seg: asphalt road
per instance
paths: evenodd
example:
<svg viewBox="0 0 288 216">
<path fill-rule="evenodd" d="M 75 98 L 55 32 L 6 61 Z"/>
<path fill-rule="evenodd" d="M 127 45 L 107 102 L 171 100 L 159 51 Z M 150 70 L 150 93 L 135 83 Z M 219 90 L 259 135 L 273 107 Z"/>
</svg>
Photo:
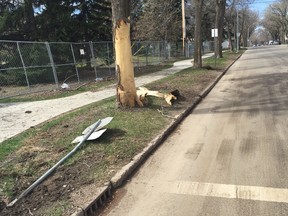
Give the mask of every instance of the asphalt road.
<svg viewBox="0 0 288 216">
<path fill-rule="evenodd" d="M 178 128 L 147 161 L 127 183 L 126 185 L 118 190 L 113 201 L 101 215 L 134 216 L 171 216 L 192 216 L 197 215 L 230 216 L 234 215 L 245 216 L 288 216 L 288 71 L 288 47 L 283 45 L 262 47 L 247 50 L 243 56 L 235 63 L 210 93 L 184 121 Z"/>
</svg>

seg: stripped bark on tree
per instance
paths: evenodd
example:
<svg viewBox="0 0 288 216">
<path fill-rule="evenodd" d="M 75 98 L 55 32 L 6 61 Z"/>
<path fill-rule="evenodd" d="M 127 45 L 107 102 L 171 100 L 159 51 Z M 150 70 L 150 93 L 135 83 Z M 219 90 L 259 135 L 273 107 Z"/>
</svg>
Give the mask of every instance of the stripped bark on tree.
<svg viewBox="0 0 288 216">
<path fill-rule="evenodd" d="M 136 106 L 143 106 L 143 103 L 139 99 L 136 93 L 136 89 L 134 77 L 134 69 L 132 60 L 132 56 L 130 34 L 130 0 L 113 0 L 112 3 L 113 25 L 114 33 L 114 38 L 113 36 L 115 51 L 115 60 L 118 78 L 117 93 L 117 105 L 123 107 L 127 107 L 132 108 Z"/>
</svg>

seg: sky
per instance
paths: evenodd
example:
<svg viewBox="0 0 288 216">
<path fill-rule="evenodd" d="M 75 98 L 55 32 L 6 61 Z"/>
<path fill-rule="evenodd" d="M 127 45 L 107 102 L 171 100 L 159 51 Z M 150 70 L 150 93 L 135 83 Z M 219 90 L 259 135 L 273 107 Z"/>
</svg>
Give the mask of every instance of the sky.
<svg viewBox="0 0 288 216">
<path fill-rule="evenodd" d="M 269 5 L 275 2 L 277 2 L 277 0 L 254 0 L 254 3 L 250 5 L 251 9 L 259 13 L 261 19 L 264 15 L 265 11 L 268 6 L 269 8 Z"/>
</svg>

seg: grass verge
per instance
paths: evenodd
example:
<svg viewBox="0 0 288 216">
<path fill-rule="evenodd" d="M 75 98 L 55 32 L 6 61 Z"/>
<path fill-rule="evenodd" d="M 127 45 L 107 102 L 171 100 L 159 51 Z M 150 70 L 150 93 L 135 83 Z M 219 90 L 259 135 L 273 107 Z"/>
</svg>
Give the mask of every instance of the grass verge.
<svg viewBox="0 0 288 216">
<path fill-rule="evenodd" d="M 168 116 L 173 117 L 179 114 L 190 104 L 194 101 L 196 96 L 208 86 L 239 54 L 225 53 L 222 65 L 215 70 L 189 68 L 178 73 L 147 85 L 150 89 L 166 92 L 178 89 L 183 97 L 172 106 L 168 106 L 161 98 L 149 98 L 149 105 L 143 108 L 127 109 L 123 110 L 115 108 L 115 97 L 110 98 L 84 107 L 51 120 L 28 130 L 13 138 L 1 143 L 0 154 L 0 213 L 4 215 L 28 215 L 31 210 L 34 215 L 68 215 L 74 211 L 73 206 L 75 200 L 71 201 L 71 194 L 81 192 L 81 187 L 92 184 L 98 186 L 108 181 L 121 167 L 129 162 L 138 153 L 173 120 Z M 6 204 L 15 198 L 74 147 L 71 142 L 76 136 L 80 135 L 85 128 L 98 120 L 108 116 L 114 117 L 113 121 L 107 126 L 108 130 L 98 140 L 89 142 L 46 180 L 41 184 L 30 194 L 10 209 L 5 208 Z M 205 60 L 203 65 L 208 65 L 210 60 Z M 85 195 L 81 195 L 78 199 L 85 199 Z"/>
</svg>

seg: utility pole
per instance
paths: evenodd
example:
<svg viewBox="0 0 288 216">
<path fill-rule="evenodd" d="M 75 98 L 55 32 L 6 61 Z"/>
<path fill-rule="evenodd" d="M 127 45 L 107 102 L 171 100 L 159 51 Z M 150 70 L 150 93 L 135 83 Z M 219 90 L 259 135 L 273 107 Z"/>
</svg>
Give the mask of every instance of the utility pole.
<svg viewBox="0 0 288 216">
<path fill-rule="evenodd" d="M 182 0 L 182 42 L 183 56 L 185 56 L 185 48 L 186 32 L 186 27 L 185 12 L 185 0 Z"/>
<path fill-rule="evenodd" d="M 236 51 L 238 54 L 239 50 L 239 23 L 238 10 L 236 6 L 237 18 L 237 31 L 236 35 L 237 41 L 237 46 L 235 47 L 237 47 Z"/>
</svg>

